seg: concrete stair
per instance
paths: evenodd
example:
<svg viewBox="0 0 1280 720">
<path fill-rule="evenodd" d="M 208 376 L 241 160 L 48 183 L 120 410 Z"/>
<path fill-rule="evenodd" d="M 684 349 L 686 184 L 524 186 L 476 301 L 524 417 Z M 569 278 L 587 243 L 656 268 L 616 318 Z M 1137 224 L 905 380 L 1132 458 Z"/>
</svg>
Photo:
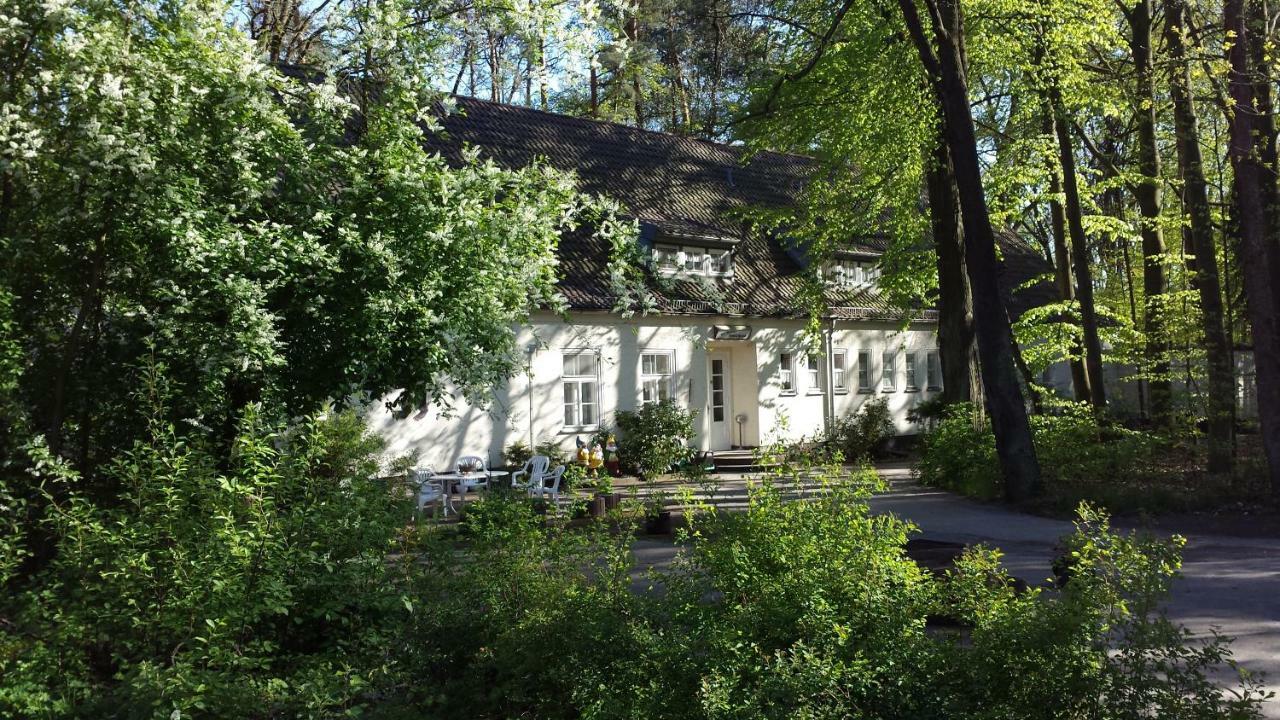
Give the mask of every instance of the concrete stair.
<svg viewBox="0 0 1280 720">
<path fill-rule="evenodd" d="M 714 451 L 712 455 L 716 473 L 741 473 L 762 472 L 772 466 L 759 464 L 755 455 L 755 449 L 747 448 L 718 451 Z"/>
</svg>

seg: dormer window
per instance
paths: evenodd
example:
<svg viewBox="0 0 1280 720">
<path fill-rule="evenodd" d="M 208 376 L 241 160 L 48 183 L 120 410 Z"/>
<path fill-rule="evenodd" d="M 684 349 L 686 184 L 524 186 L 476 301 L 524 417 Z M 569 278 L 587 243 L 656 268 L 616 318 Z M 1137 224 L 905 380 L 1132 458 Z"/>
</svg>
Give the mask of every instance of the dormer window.
<svg viewBox="0 0 1280 720">
<path fill-rule="evenodd" d="M 833 261 L 831 268 L 831 281 L 834 285 L 844 288 L 862 288 L 873 284 L 879 276 L 879 268 L 872 262 L 840 258 Z"/>
<path fill-rule="evenodd" d="M 653 251 L 655 264 L 659 271 L 666 274 L 696 275 L 714 277 L 730 277 L 732 273 L 732 256 L 730 251 L 726 249 L 693 246 L 655 245 Z"/>
</svg>

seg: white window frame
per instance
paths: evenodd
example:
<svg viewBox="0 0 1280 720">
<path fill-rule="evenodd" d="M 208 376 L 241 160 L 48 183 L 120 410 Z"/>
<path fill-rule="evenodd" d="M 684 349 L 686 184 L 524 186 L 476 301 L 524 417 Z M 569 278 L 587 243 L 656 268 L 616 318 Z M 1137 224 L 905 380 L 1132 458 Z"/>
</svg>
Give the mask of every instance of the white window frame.
<svg viewBox="0 0 1280 720">
<path fill-rule="evenodd" d="M 666 274 L 675 274 L 679 269 L 676 263 L 679 250 L 677 246 L 661 245 L 655 245 L 653 251 L 654 263 L 659 272 Z"/>
<path fill-rule="evenodd" d="M 831 262 L 828 280 L 830 284 L 841 288 L 854 289 L 866 288 L 874 284 L 880 273 L 875 261 L 863 261 L 845 258 L 838 258 Z"/>
<path fill-rule="evenodd" d="M 832 365 L 831 363 L 833 377 L 832 382 L 833 392 L 843 394 L 848 392 L 848 376 L 849 372 L 848 363 L 848 351 L 843 348 L 835 348 L 833 352 Z"/>
<path fill-rule="evenodd" d="M 779 381 L 781 389 L 780 394 L 785 395 L 796 395 L 795 353 L 787 351 L 779 353 Z"/>
<path fill-rule="evenodd" d="M 857 366 L 858 392 L 873 392 L 874 390 L 870 360 L 871 351 L 867 350 L 859 350 L 857 354 Z"/>
<path fill-rule="evenodd" d="M 807 387 L 808 394 L 820 394 L 822 391 L 822 365 L 820 356 L 812 353 L 806 353 L 805 358 L 805 371 Z"/>
<path fill-rule="evenodd" d="M 722 278 L 733 277 L 733 264 L 732 251 L 728 249 L 687 245 L 656 244 L 653 248 L 654 261 L 659 273 L 666 275 L 692 275 Z"/>
<path fill-rule="evenodd" d="M 918 358 L 919 354 L 914 351 L 906 351 L 904 357 L 904 376 L 905 390 L 909 392 L 920 391 L 919 379 Z"/>
<path fill-rule="evenodd" d="M 881 378 L 881 392 L 897 392 L 896 363 L 897 351 L 886 351 L 882 353 Z"/>
<path fill-rule="evenodd" d="M 639 401 L 641 405 L 660 402 L 665 398 L 660 397 L 656 398 L 646 399 L 645 393 L 650 383 L 657 383 L 659 388 L 665 387 L 666 391 L 665 399 L 674 400 L 675 394 L 674 378 L 675 374 L 675 355 L 674 350 L 655 349 L 657 350 L 642 350 L 639 357 L 638 366 L 640 389 Z M 667 364 L 667 373 L 645 371 L 645 356 L 666 358 Z"/>
<path fill-rule="evenodd" d="M 943 384 L 942 371 L 939 351 L 935 349 L 926 352 L 926 389 L 930 391 L 939 391 L 943 389 Z"/>
<path fill-rule="evenodd" d="M 587 348 L 564 348 L 561 352 L 561 402 L 563 427 L 565 431 L 585 431 L 598 429 L 601 415 L 600 399 L 600 354 L 598 350 Z M 569 357 L 579 357 L 585 355 L 592 356 L 594 372 L 590 374 L 580 374 L 566 375 L 564 371 L 565 360 Z M 585 384 L 591 386 L 594 400 L 588 403 L 582 401 L 582 388 Z M 581 423 L 585 406 L 591 406 L 593 410 L 592 422 Z M 571 402 L 565 398 L 567 388 L 571 386 L 576 387 L 575 400 Z M 573 407 L 574 417 L 570 418 L 569 407 Z M 570 419 L 577 419 L 577 423 L 569 423 Z"/>
</svg>

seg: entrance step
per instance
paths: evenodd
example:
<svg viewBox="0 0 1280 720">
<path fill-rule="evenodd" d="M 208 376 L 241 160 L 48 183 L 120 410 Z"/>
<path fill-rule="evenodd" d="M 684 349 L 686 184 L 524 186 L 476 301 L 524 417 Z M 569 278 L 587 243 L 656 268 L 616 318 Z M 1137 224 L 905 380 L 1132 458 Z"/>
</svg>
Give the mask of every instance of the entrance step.
<svg viewBox="0 0 1280 720">
<path fill-rule="evenodd" d="M 742 473 L 763 471 L 775 465 L 769 464 L 758 464 L 754 449 L 744 448 L 711 452 L 712 459 L 716 472 Z"/>
</svg>

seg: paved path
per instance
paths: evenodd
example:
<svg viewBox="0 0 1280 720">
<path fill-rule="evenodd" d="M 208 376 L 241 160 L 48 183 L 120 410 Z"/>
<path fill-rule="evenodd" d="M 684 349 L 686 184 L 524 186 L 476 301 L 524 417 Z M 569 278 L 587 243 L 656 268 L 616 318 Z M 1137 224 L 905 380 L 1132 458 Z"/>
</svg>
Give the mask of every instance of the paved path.
<svg viewBox="0 0 1280 720">
<path fill-rule="evenodd" d="M 1168 608 L 1170 617 L 1188 627 L 1195 635 L 1204 636 L 1213 628 L 1236 639 L 1232 646 L 1235 658 L 1245 669 L 1265 673 L 1269 689 L 1280 691 L 1280 540 L 1239 538 L 1202 534 L 1187 534 L 1182 578 L 1176 582 Z M 1070 522 L 1022 514 L 997 505 L 979 503 L 945 492 L 912 483 L 908 466 L 894 465 L 879 468 L 890 484 L 889 491 L 871 499 L 873 513 L 891 512 L 917 525 L 925 537 L 998 547 L 1010 572 L 1033 585 L 1043 583 L 1049 577 L 1054 545 L 1059 537 L 1073 530 Z M 639 566 L 662 566 L 668 564 L 676 551 L 668 541 L 639 540 L 635 548 Z M 745 482 L 740 478 L 727 478 L 717 504 L 731 506 L 741 502 L 745 494 Z M 1265 717 L 1280 719 L 1280 698 L 1266 704 Z"/>
</svg>

